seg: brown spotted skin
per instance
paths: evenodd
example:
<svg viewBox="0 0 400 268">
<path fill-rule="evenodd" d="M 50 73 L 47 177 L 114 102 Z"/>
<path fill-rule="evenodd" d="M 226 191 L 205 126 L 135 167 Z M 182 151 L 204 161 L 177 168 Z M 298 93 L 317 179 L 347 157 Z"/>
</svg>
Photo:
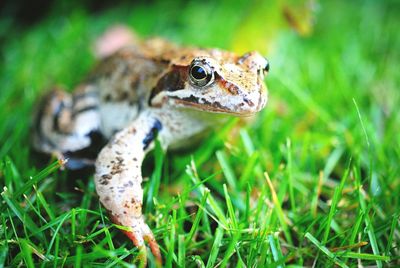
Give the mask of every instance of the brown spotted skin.
<svg viewBox="0 0 400 268">
<path fill-rule="evenodd" d="M 73 94 L 69 94 L 57 89 L 48 95 L 39 107 L 35 120 L 33 139 L 35 149 L 47 153 L 53 153 L 60 157 L 71 156 L 68 168 L 77 168 L 95 163 L 95 185 L 100 201 L 109 212 L 113 221 L 130 229 L 125 232 L 137 247 L 142 248 L 148 244 L 157 260 L 161 265 L 161 254 L 154 236 L 144 219 L 142 211 L 143 195 L 141 166 L 147 152 L 153 148 L 154 140 L 158 138 L 163 148 L 179 147 L 208 128 L 223 123 L 228 115 L 249 116 L 261 110 L 267 102 L 267 95 L 264 78 L 269 68 L 268 62 L 257 52 L 251 52 L 242 56 L 218 49 L 203 49 L 178 46 L 159 38 L 154 38 L 142 42 L 138 41 L 101 60 L 90 74 Z M 96 159 L 81 158 L 78 153 L 94 147 L 93 133 L 98 133 L 108 142 L 97 155 Z"/>
</svg>

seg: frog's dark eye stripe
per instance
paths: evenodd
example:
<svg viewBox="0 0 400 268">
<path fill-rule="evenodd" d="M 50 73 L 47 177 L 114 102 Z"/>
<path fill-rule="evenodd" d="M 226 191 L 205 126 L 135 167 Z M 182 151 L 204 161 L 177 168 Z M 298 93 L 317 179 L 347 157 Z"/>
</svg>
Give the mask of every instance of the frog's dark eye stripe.
<svg viewBox="0 0 400 268">
<path fill-rule="evenodd" d="M 194 60 L 191 65 L 189 71 L 189 75 L 191 84 L 197 87 L 204 87 L 210 85 L 214 80 L 214 74 L 210 66 L 206 63 L 202 61 L 196 60 Z"/>
</svg>

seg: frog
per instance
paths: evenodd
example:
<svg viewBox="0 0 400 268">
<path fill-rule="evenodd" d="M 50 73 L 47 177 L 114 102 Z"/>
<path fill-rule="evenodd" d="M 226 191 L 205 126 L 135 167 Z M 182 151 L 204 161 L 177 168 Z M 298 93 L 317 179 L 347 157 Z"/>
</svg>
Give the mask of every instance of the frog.
<svg viewBox="0 0 400 268">
<path fill-rule="evenodd" d="M 123 231 L 136 247 L 145 252 L 147 244 L 157 262 L 162 264 L 162 259 L 159 246 L 152 231 L 146 222 L 143 212 L 142 163 L 148 152 L 154 148 L 157 139 L 163 149 L 178 148 L 185 144 L 189 144 L 193 137 L 224 123 L 232 116 L 249 117 L 261 111 L 266 105 L 268 96 L 264 78 L 269 72 L 270 66 L 268 60 L 255 50 L 241 55 L 218 48 L 202 48 L 178 45 L 159 37 L 136 40 L 101 58 L 90 73 L 72 92 L 57 87 L 48 92 L 39 103 L 33 119 L 32 144 L 36 151 L 53 155 L 64 160 L 66 169 L 79 169 L 89 166 L 94 167 L 94 183 L 100 202 L 108 212 L 113 223 L 123 226 Z"/>
</svg>

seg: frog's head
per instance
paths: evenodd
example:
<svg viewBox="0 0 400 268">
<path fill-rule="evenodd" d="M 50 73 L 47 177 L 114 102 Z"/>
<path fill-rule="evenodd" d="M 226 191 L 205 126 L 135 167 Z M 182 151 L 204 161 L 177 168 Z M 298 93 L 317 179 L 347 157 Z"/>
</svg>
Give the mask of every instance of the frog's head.
<svg viewBox="0 0 400 268">
<path fill-rule="evenodd" d="M 190 108 L 209 112 L 224 113 L 245 116 L 251 115 L 261 110 L 265 105 L 267 101 L 267 96 L 266 87 L 264 83 L 264 77 L 269 71 L 269 62 L 257 52 L 251 52 L 247 53 L 242 56 L 238 56 L 232 53 L 214 49 L 212 50 L 192 50 L 188 53 L 183 53 L 179 59 L 171 62 L 170 67 L 166 73 L 162 75 L 152 92 L 150 100 L 150 105 L 155 106 L 167 103 L 173 106 Z"/>
</svg>

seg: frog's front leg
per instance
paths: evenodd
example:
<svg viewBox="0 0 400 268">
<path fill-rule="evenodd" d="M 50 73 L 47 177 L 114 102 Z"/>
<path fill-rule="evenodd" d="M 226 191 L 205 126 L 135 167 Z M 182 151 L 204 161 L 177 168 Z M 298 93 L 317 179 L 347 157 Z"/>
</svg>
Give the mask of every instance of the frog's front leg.
<svg viewBox="0 0 400 268">
<path fill-rule="evenodd" d="M 110 213 L 112 220 L 116 223 L 130 228 L 130 231 L 125 232 L 137 247 L 143 248 L 147 241 L 157 261 L 161 263 L 161 257 L 158 245 L 150 229 L 144 220 L 142 213 L 143 190 L 141 186 L 142 181 L 141 166 L 146 153 L 151 146 L 157 132 L 162 130 L 162 126 L 159 120 L 153 116 L 150 112 L 143 112 L 134 122 L 124 129 L 117 133 L 105 148 L 100 152 L 95 164 L 96 168 L 95 179 L 96 189 L 101 202 Z"/>
</svg>

